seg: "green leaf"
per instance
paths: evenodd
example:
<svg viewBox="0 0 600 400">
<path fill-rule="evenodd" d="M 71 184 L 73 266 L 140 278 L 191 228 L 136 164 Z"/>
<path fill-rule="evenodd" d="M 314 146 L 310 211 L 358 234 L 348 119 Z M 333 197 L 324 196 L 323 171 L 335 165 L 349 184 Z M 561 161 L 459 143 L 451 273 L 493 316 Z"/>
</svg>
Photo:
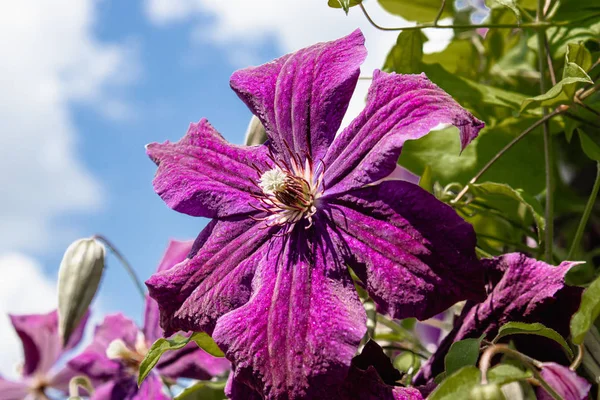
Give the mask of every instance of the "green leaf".
<svg viewBox="0 0 600 400">
<path fill-rule="evenodd" d="M 422 58 L 424 63 L 429 64 L 441 64 L 445 70 L 451 74 L 456 75 L 470 79 L 477 79 L 481 60 L 471 40 L 469 39 L 453 39 L 443 51 L 428 54 L 424 54 Z"/>
<path fill-rule="evenodd" d="M 388 12 L 392 14 L 397 15 L 409 21 L 414 21 L 422 23 L 427 22 L 433 22 L 439 11 L 443 0 L 378 0 L 379 4 Z M 442 14 L 441 18 L 452 16 L 453 10 L 453 6 L 451 2 L 446 2 L 446 5 Z"/>
<path fill-rule="evenodd" d="M 590 77 L 581 70 L 585 76 L 574 76 L 563 79 L 545 93 L 525 100 L 522 104 L 520 110 L 521 112 L 531 106 L 540 107 L 554 107 L 560 104 L 564 104 L 569 103 L 571 99 L 569 98 L 568 93 L 572 93 L 576 87 L 577 84 L 582 83 L 593 83 Z M 575 72 L 573 69 L 569 72 Z"/>
<path fill-rule="evenodd" d="M 197 332 L 188 337 L 185 337 L 181 335 L 177 335 L 170 339 L 161 338 L 154 342 L 140 365 L 138 380 L 138 386 L 141 384 L 158 362 L 163 354 L 167 351 L 179 350 L 187 345 L 191 341 L 195 342 L 198 346 L 210 354 L 217 357 L 223 357 L 224 355 L 210 336 L 203 332 Z"/>
<path fill-rule="evenodd" d="M 593 132 L 587 133 L 581 129 L 577 129 L 580 138 L 581 146 L 585 154 L 591 159 L 596 161 L 600 161 L 600 136 L 597 132 Z"/>
<path fill-rule="evenodd" d="M 417 73 L 421 72 L 421 61 L 423 57 L 423 44 L 428 38 L 419 30 L 413 31 L 403 31 L 398 35 L 396 43 L 391 49 L 386 58 L 383 68 L 385 72 L 410 73 Z"/>
<path fill-rule="evenodd" d="M 501 327 L 492 342 L 495 343 L 502 338 L 506 336 L 518 334 L 523 334 L 543 336 L 556 342 L 561 345 L 567 354 L 572 357 L 573 355 L 572 351 L 566 341 L 559 333 L 552 329 L 547 327 L 540 323 L 508 322 Z"/>
<path fill-rule="evenodd" d="M 224 392 L 225 382 L 218 382 L 202 381 L 204 382 L 199 382 L 187 388 L 177 396 L 173 400 L 221 400 L 226 399 Z"/>
<path fill-rule="evenodd" d="M 476 339 L 474 338 L 466 339 L 459 341 L 453 343 L 450 348 L 444 359 L 446 377 L 449 376 L 463 367 L 471 365 L 475 365 L 479 357 L 479 354 L 482 337 Z"/>
<path fill-rule="evenodd" d="M 590 285 L 583 293 L 581 303 L 579 309 L 573 316 L 570 323 L 571 339 L 574 344 L 579 345 L 583 343 L 586 334 L 600 314 L 600 276 L 590 284 Z"/>
<path fill-rule="evenodd" d="M 500 364 L 488 370 L 488 381 L 495 383 L 499 385 L 502 385 L 517 381 L 521 381 L 532 377 L 531 371 L 525 371 L 514 365 L 508 364 Z"/>
<path fill-rule="evenodd" d="M 537 118 L 526 117 L 518 118 L 511 117 L 494 126 L 488 126 L 481 131 L 479 136 L 461 153 L 459 136 L 456 127 L 433 131 L 421 139 L 405 142 L 399 161 L 401 165 L 419 176 L 423 174 L 426 165 L 430 166 L 434 182 L 438 181 L 443 186 L 455 182 L 465 184 L 500 150 L 521 132 L 535 122 Z M 538 150 L 543 147 L 543 138 L 540 128 L 525 137 L 505 154 L 483 175 L 481 179 L 505 183 L 512 187 L 518 187 L 530 194 L 539 194 L 544 188 L 544 154 Z M 551 120 L 551 130 L 559 130 L 556 122 Z"/>
<path fill-rule="evenodd" d="M 452 375 L 443 380 L 437 388 L 432 392 L 428 398 L 428 400 L 447 400 L 468 399 L 472 388 L 480 384 L 481 376 L 479 369 L 473 366 L 467 366 L 462 368 Z"/>
<path fill-rule="evenodd" d="M 508 109 L 519 110 L 520 105 L 527 98 L 524 95 L 488 85 L 481 84 L 469 79 L 454 75 L 446 70 L 440 64 L 433 64 L 431 65 L 423 65 L 423 70 L 430 79 L 447 92 L 460 104 L 471 111 L 475 111 L 480 115 L 493 115 L 494 108 L 500 106 Z M 490 110 L 485 106 L 492 106 L 494 107 Z"/>
<path fill-rule="evenodd" d="M 426 165 L 424 170 L 420 177 L 419 182 L 419 186 L 430 193 L 433 193 L 434 183 L 432 174 L 432 170 L 430 166 Z"/>
<path fill-rule="evenodd" d="M 419 357 L 413 353 L 407 351 L 402 353 L 393 359 L 393 364 L 394 368 L 402 372 L 406 373 L 412 370 L 413 375 L 421 366 L 421 361 Z"/>
<path fill-rule="evenodd" d="M 514 189 L 508 185 L 500 183 L 490 182 L 486 182 L 484 183 L 471 185 L 473 193 L 478 197 L 484 197 L 495 196 L 512 199 L 525 207 L 531 214 L 536 224 L 539 238 L 543 237 L 545 226 L 544 211 L 540 203 L 532 196 L 528 194 L 521 189 Z"/>
<path fill-rule="evenodd" d="M 486 0 L 486 5 L 491 8 L 504 7 L 505 7 L 511 10 L 515 15 L 519 24 L 521 21 L 521 15 L 515 0 Z"/>
<path fill-rule="evenodd" d="M 566 63 L 573 63 L 580 67 L 584 71 L 588 71 L 592 65 L 592 56 L 588 49 L 581 43 L 569 43 L 567 49 L 565 56 L 566 60 Z M 571 76 L 563 72 L 563 77 Z"/>
<path fill-rule="evenodd" d="M 209 354 L 218 357 L 224 357 L 224 354 L 218 346 L 214 341 L 207 333 L 203 332 L 196 332 L 191 335 L 190 339 L 196 343 L 199 347 Z"/>
<path fill-rule="evenodd" d="M 348 13 L 350 8 L 359 4 L 363 1 L 361 0 L 328 0 L 328 6 L 332 8 L 342 8 L 347 15 Z"/>
</svg>

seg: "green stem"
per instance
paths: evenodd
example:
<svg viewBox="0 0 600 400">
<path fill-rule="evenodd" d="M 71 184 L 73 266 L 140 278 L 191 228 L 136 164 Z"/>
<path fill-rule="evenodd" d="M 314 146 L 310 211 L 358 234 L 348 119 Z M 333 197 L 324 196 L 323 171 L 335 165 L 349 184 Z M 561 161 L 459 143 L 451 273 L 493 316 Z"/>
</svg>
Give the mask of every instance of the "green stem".
<svg viewBox="0 0 600 400">
<path fill-rule="evenodd" d="M 524 365 L 530 369 L 535 377 L 540 383 L 541 385 L 553 399 L 561 400 L 562 398 L 543 378 L 538 370 L 542 368 L 542 363 L 515 350 L 511 349 L 507 346 L 502 344 L 496 344 L 490 346 L 485 350 L 480 359 L 479 368 L 481 371 L 481 384 L 487 384 L 487 372 L 491 365 L 492 358 L 498 353 L 502 353 L 518 360 Z"/>
<path fill-rule="evenodd" d="M 600 187 L 600 162 L 597 162 L 597 172 L 595 182 L 581 219 L 567 257 L 567 260 L 571 260 L 575 255 L 577 249 L 582 238 L 586 226 L 592 211 L 594 207 L 595 203 Z"/>
<path fill-rule="evenodd" d="M 600 14 L 594 14 L 572 21 L 562 21 L 550 23 L 537 21 L 529 23 L 515 24 L 479 24 L 457 25 L 438 25 L 434 23 L 428 23 L 415 26 L 405 27 L 384 27 L 376 23 L 367 12 L 363 4 L 359 2 L 359 6 L 370 24 L 376 28 L 383 31 L 400 31 L 419 30 L 428 28 L 468 30 L 483 28 L 517 29 L 525 28 L 544 29 L 556 26 L 568 26 L 577 24 L 600 16 Z"/>
<path fill-rule="evenodd" d="M 143 301 L 147 300 L 146 299 L 146 294 L 145 289 L 141 281 L 137 276 L 134 270 L 129 262 L 125 258 L 109 240 L 105 237 L 101 235 L 94 235 L 94 238 L 104 243 L 118 259 L 125 269 L 134 283 Z"/>
<path fill-rule="evenodd" d="M 545 220 L 546 220 L 544 256 L 546 262 L 552 263 L 554 228 L 554 204 L 553 159 L 552 139 L 550 134 L 549 123 L 545 122 L 543 126 L 545 165 L 546 198 L 545 211 Z M 544 66 L 547 61 L 546 47 L 545 44 L 547 39 L 544 30 L 538 29 L 537 33 L 538 45 L 538 63 L 540 75 L 540 89 L 542 95 L 547 92 L 547 85 Z M 538 0 L 537 7 L 536 22 L 544 22 L 544 0 Z M 548 116 L 548 111 L 546 107 L 542 107 L 542 112 L 544 117 Z"/>
</svg>

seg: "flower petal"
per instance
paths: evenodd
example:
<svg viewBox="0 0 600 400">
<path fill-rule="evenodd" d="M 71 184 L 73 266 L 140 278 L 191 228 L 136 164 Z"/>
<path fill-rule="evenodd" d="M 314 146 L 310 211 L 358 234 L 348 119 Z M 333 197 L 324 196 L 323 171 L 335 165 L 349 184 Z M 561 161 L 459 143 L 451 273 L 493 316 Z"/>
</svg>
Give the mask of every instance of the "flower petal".
<svg viewBox="0 0 600 400">
<path fill-rule="evenodd" d="M 213 337 L 234 365 L 235 380 L 259 392 L 267 399 L 310 398 L 324 386 L 337 384 L 345 378 L 352 358 L 366 329 L 366 315 L 347 270 L 335 254 L 331 253 L 332 246 L 326 236 L 306 237 L 309 233 L 303 230 L 295 230 L 290 236 L 274 238 L 268 251 L 260 262 L 253 283 L 253 296 L 247 304 L 225 315 L 218 320 Z"/>
<path fill-rule="evenodd" d="M 47 373 L 64 352 L 72 348 L 78 344 L 81 339 L 86 322 L 89 314 L 85 315 L 77 329 L 73 333 L 65 349 L 63 349 L 58 333 L 58 315 L 56 311 L 45 314 L 17 315 L 10 315 L 11 321 L 16 332 L 22 341 L 24 354 L 23 376 L 29 376 L 36 374 L 43 374 Z"/>
<path fill-rule="evenodd" d="M 198 237 L 190 258 L 171 269 L 154 274 L 146 283 L 149 289 L 150 296 L 156 300 L 161 311 L 161 325 L 167 336 L 180 330 L 187 331 L 204 331 L 211 332 L 218 317 L 246 303 L 250 296 L 250 285 L 256 264 L 262 256 L 261 252 L 270 233 L 260 224 L 250 219 L 233 220 L 211 221 Z"/>
<path fill-rule="evenodd" d="M 551 363 L 544 363 L 541 371 L 541 375 L 548 384 L 560 395 L 563 400 L 584 400 L 588 398 L 588 393 L 592 385 L 586 380 L 579 376 L 568 368 L 558 364 L 550 362 Z M 542 388 L 537 388 L 537 400 L 553 400 L 552 396 Z"/>
<path fill-rule="evenodd" d="M 90 400 L 168 400 L 171 398 L 162 392 L 163 386 L 161 379 L 154 373 L 147 377 L 138 389 L 135 379 L 123 379 L 110 381 L 98 387 L 92 396 Z"/>
<path fill-rule="evenodd" d="M 314 45 L 285 56 L 266 64 L 237 71 L 231 77 L 230 85 L 264 125 L 271 144 L 277 152 L 284 156 L 288 155 L 287 145 L 295 154 L 310 154 L 315 161 L 322 157 L 333 139 L 341 123 L 359 76 L 359 67 L 366 57 L 364 38 L 359 29 L 345 37 L 334 41 Z"/>
<path fill-rule="evenodd" d="M 564 276 L 574 263 L 564 261 L 557 268 L 519 253 L 511 253 L 495 258 L 482 260 L 494 285 L 486 300 L 479 304 L 467 303 L 454 329 L 442 342 L 436 352 L 421 369 L 415 379 L 415 384 L 424 384 L 444 370 L 444 358 L 453 342 L 469 338 L 479 337 L 484 333 L 489 341 L 495 336 L 499 328 L 507 322 L 514 321 L 530 323 L 539 322 L 557 331 L 564 336 L 568 335 L 570 318 L 580 304 L 581 288 L 565 286 Z M 534 346 L 520 346 L 517 340 L 517 346 L 533 356 L 547 357 L 549 353 L 547 344 L 554 344 L 550 341 L 536 336 Z"/>
<path fill-rule="evenodd" d="M 460 129 L 462 149 L 475 137 L 484 124 L 453 100 L 451 96 L 434 84 L 424 75 L 408 75 L 390 74 L 376 70 L 368 94 L 366 108 L 333 142 L 324 159 L 327 168 L 324 179 L 328 187 L 327 193 L 339 193 L 375 182 L 387 176 L 393 171 L 405 141 L 417 139 L 425 135 L 433 128 L 441 124 L 453 124 Z"/>
<path fill-rule="evenodd" d="M 341 197 L 329 200 L 327 212 L 337 228 L 336 242 L 347 263 L 359 277 L 376 303 L 379 311 L 397 318 L 416 317 L 424 320 L 438 313 L 464 298 L 479 299 L 484 297 L 483 269 L 475 256 L 475 235 L 472 227 L 458 216 L 454 210 L 414 184 L 403 181 L 388 181 L 380 184 L 352 191 Z"/>
<path fill-rule="evenodd" d="M 163 355 L 156 367 L 162 376 L 174 379 L 181 378 L 187 378 L 201 380 L 207 380 L 215 376 L 223 375 L 230 367 L 230 363 L 227 359 L 212 356 L 201 349 L 194 343 L 190 343 L 185 348 L 178 351 L 168 352 Z"/>
<path fill-rule="evenodd" d="M 106 354 L 107 348 L 112 341 L 116 339 L 121 339 L 130 348 L 135 348 L 135 344 L 138 332 L 138 329 L 132 321 L 121 314 L 114 314 L 106 317 L 102 323 L 96 328 L 93 341 L 85 348 L 83 352 L 67 363 L 69 367 L 78 372 L 87 375 L 91 378 L 100 380 L 111 379 L 122 375 L 123 368 L 120 362 L 109 359 Z"/>
<path fill-rule="evenodd" d="M 177 264 L 185 260 L 192 249 L 194 241 L 183 241 L 171 240 L 163 257 L 158 267 L 157 272 L 166 271 L 172 268 Z M 159 325 L 160 318 L 158 305 L 155 300 L 148 296 L 147 296 L 146 300 L 144 318 L 144 328 L 143 330 L 146 340 L 153 344 L 158 338 L 163 337 L 163 332 Z"/>
<path fill-rule="evenodd" d="M 398 381 L 402 376 L 399 371 L 394 368 L 391 361 L 385 354 L 379 345 L 372 341 L 368 341 L 360 355 L 354 357 L 349 373 L 344 383 L 338 390 L 334 398 L 342 400 L 423 400 L 421 393 L 416 389 L 396 386 Z"/>
<path fill-rule="evenodd" d="M 159 166 L 153 183 L 155 190 L 166 203 L 170 207 L 177 211 L 194 216 L 213 217 L 224 217 L 239 214 L 254 213 L 255 209 L 250 205 L 257 201 L 251 195 L 258 193 L 259 188 L 250 181 L 258 178 L 256 170 L 252 166 L 253 162 L 263 170 L 267 169 L 267 146 L 243 147 L 230 144 L 203 118 L 198 124 L 191 124 L 187 134 L 178 143 L 152 143 L 147 146 L 147 154 Z"/>
<path fill-rule="evenodd" d="M 23 383 L 6 380 L 0 377 L 0 399 L 5 400 L 20 400 L 25 399 L 29 392 L 29 387 Z"/>
</svg>

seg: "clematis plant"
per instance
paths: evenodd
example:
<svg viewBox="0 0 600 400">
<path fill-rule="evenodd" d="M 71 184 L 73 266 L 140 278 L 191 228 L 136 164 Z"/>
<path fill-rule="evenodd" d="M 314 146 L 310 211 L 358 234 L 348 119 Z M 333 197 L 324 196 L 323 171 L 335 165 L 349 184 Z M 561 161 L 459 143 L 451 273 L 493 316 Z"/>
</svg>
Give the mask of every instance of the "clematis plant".
<svg viewBox="0 0 600 400">
<path fill-rule="evenodd" d="M 148 351 L 150 345 L 163 334 L 158 324 L 158 307 L 152 299 L 147 298 L 143 327 L 140 331 L 133 321 L 120 314 L 108 315 L 96 329 L 93 341 L 82 353 L 69 362 L 69 367 L 81 374 L 88 376 L 96 389 L 91 398 L 98 400 L 112 399 L 116 400 L 133 399 L 167 399 L 172 398 L 163 393 L 163 382 L 174 384 L 178 378 L 205 379 L 224 374 L 229 368 L 228 360 L 211 356 L 192 343 L 179 351 L 169 353 L 160 361 L 151 375 L 147 377 L 143 384 L 138 388 L 137 381 L 139 366 Z M 183 259 L 190 250 L 193 242 L 185 242 L 171 241 L 157 271 L 167 270 Z"/>
<path fill-rule="evenodd" d="M 21 379 L 17 381 L 11 381 L 0 377 L 0 400 L 48 400 L 51 391 L 67 392 L 69 381 L 77 374 L 69 367 L 59 367 L 58 363 L 65 354 L 80 343 L 88 317 L 87 313 L 72 333 L 70 338 L 64 348 L 58 330 L 58 315 L 56 310 L 46 314 L 16 315 L 11 315 L 10 320 L 23 345 L 24 361 L 20 369 Z"/>
<path fill-rule="evenodd" d="M 452 343 L 468 338 L 476 338 L 482 335 L 489 340 L 493 339 L 501 326 L 510 321 L 516 321 L 530 323 L 541 323 L 555 330 L 563 336 L 568 336 L 570 318 L 577 308 L 581 297 L 581 288 L 565 286 L 565 275 L 577 262 L 564 262 L 555 267 L 518 253 L 512 253 L 490 259 L 483 259 L 482 263 L 488 272 L 491 284 L 486 300 L 480 303 L 467 303 L 453 330 L 444 338 L 435 354 L 423 365 L 415 379 L 415 384 L 424 385 L 430 382 L 444 370 L 444 359 Z M 550 340 L 536 337 L 533 346 L 527 344 L 529 337 L 515 337 L 517 349 L 521 348 L 529 355 L 550 360 L 554 356 L 561 356 L 562 352 L 557 344 Z"/>
<path fill-rule="evenodd" d="M 234 365 L 227 391 L 234 398 L 248 398 L 248 392 L 267 398 L 319 398 L 343 383 L 365 330 L 365 312 L 346 266 L 350 266 L 381 312 L 396 318 L 429 318 L 462 299 L 481 300 L 483 296 L 483 272 L 474 253 L 475 239 L 473 229 L 450 208 L 413 183 L 392 179 L 404 142 L 422 137 L 441 123 L 458 126 L 463 149 L 484 125 L 423 75 L 404 75 L 375 71 L 366 106 L 359 116 L 336 136 L 359 75 L 359 67 L 366 55 L 363 34 L 358 30 L 343 39 L 313 45 L 263 65 L 234 72 L 229 85 L 261 121 L 269 139 L 264 145 L 245 147 L 230 144 L 204 119 L 191 125 L 187 133 L 178 143 L 149 144 L 146 151 L 158 168 L 153 187 L 171 209 L 194 216 L 214 218 L 199 235 L 188 258 L 171 269 L 156 273 L 146 283 L 161 312 L 161 324 L 167 336 L 179 330 L 209 332 Z"/>
</svg>

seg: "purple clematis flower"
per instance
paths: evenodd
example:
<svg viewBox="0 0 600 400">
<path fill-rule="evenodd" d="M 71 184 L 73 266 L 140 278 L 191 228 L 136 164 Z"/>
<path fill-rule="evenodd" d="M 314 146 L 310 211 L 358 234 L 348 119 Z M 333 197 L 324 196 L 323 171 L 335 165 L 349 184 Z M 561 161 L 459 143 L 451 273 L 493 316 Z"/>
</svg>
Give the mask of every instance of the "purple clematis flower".
<svg viewBox="0 0 600 400">
<path fill-rule="evenodd" d="M 480 299 L 483 295 L 483 273 L 474 253 L 475 241 L 474 230 L 451 209 L 413 183 L 386 179 L 395 169 L 404 141 L 420 138 L 440 123 L 458 126 L 463 147 L 476 137 L 483 124 L 423 75 L 398 75 L 375 71 L 365 110 L 336 137 L 359 75 L 359 67 L 366 55 L 363 35 L 359 30 L 341 39 L 308 47 L 263 65 L 234 72 L 229 84 L 264 125 L 269 139 L 265 145 L 245 147 L 230 144 L 204 119 L 190 126 L 186 136 L 176 143 L 150 144 L 146 151 L 159 167 L 154 182 L 155 190 L 171 208 L 190 215 L 213 218 L 197 239 L 189 258 L 174 268 L 154 275 L 146 283 L 161 309 L 161 323 L 167 334 L 180 330 L 208 331 L 234 364 L 234 380 L 267 398 L 312 398 L 327 385 L 336 385 L 344 380 L 365 328 L 365 314 L 346 266 L 350 265 L 376 303 L 379 311 L 400 319 L 406 317 L 429 318 L 461 299 Z"/>
<path fill-rule="evenodd" d="M 319 393 L 319 398 L 342 400 L 423 400 L 422 394 L 415 388 L 400 387 L 397 383 L 402 377 L 399 371 L 394 368 L 391 361 L 384 353 L 381 347 L 373 341 L 368 341 L 361 353 L 353 358 L 346 379 L 340 384 L 336 386 L 331 386 Z M 239 383 L 230 375 L 226 392 L 231 397 L 249 400 L 259 400 L 263 398 L 259 392 Z"/>
<path fill-rule="evenodd" d="M 122 400 L 171 399 L 162 392 L 164 380 L 173 382 L 178 378 L 188 378 L 204 380 L 224 373 L 230 368 L 227 359 L 213 357 L 197 347 L 194 342 L 178 351 L 168 352 L 162 357 L 152 373 L 138 389 L 137 380 L 139 365 L 153 342 L 163 335 L 158 323 L 158 307 L 152 299 L 147 298 L 143 329 L 139 330 L 134 322 L 120 314 L 107 316 L 96 329 L 93 341 L 82 353 L 69 362 L 69 366 L 80 373 L 88 376 L 94 384 L 96 390 L 91 398 L 99 400 Z M 159 266 L 158 271 L 167 270 L 185 258 L 192 246 L 193 241 L 183 242 L 171 241 L 167 250 Z"/>
<path fill-rule="evenodd" d="M 446 336 L 435 353 L 421 369 L 415 379 L 415 384 L 423 386 L 444 370 L 444 358 L 453 342 L 469 338 L 480 337 L 483 333 L 489 341 L 497 334 L 499 328 L 507 322 L 514 321 L 531 323 L 539 322 L 555 330 L 565 337 L 569 334 L 569 322 L 572 315 L 577 309 L 580 301 L 581 288 L 566 286 L 564 282 L 565 274 L 576 262 L 564 262 L 555 267 L 518 253 L 512 253 L 490 259 L 481 260 L 487 270 L 493 288 L 485 301 L 479 304 L 467 303 L 452 332 Z M 514 336 L 517 349 L 521 349 L 533 357 L 546 359 L 562 353 L 556 344 L 551 340 L 539 337 Z"/>
<path fill-rule="evenodd" d="M 559 364 L 551 363 L 542 363 L 541 375 L 544 380 L 560 395 L 562 400 L 583 400 L 587 399 L 591 386 L 589 382 L 572 371 L 568 368 Z M 542 388 L 537 388 L 537 400 L 553 400 L 552 396 Z"/>
<path fill-rule="evenodd" d="M 81 340 L 88 315 L 86 315 L 71 337 L 67 345 L 63 348 L 58 332 L 58 315 L 56 310 L 46 314 L 20 315 L 10 315 L 11 322 L 23 345 L 24 361 L 21 371 L 22 376 L 21 380 L 16 382 L 6 380 L 0 377 L 0 400 L 47 399 L 47 390 L 55 389 L 66 393 L 70 379 L 76 375 L 70 368 L 66 367 L 55 370 L 54 366 L 64 353 L 74 348 Z"/>
</svg>

